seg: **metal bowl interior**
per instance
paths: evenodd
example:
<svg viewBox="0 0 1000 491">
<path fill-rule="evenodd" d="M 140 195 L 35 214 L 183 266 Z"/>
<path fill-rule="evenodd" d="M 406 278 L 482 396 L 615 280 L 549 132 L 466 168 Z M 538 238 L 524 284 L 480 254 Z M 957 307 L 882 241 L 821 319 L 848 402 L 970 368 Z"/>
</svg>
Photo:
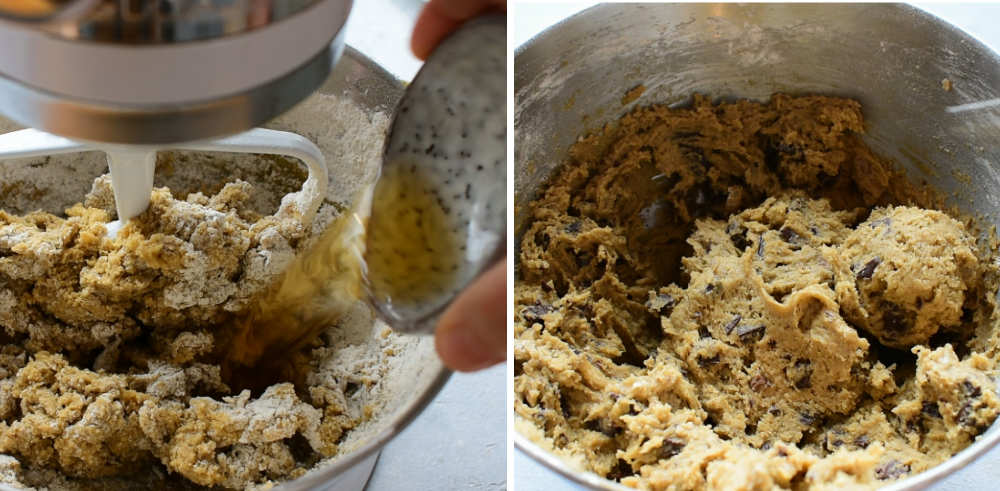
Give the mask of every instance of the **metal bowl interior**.
<svg viewBox="0 0 1000 491">
<path fill-rule="evenodd" d="M 850 97 L 861 101 L 867 124 L 866 142 L 877 152 L 892 159 L 916 182 L 926 181 L 948 196 L 948 204 L 979 220 L 983 229 L 1000 222 L 1000 200 L 994 191 L 1000 186 L 1000 147 L 995 140 L 1000 131 L 1000 57 L 980 42 L 936 17 L 906 5 L 816 4 L 617 4 L 596 6 L 555 25 L 518 48 L 515 57 L 515 251 L 526 223 L 525 204 L 530 203 L 553 170 L 563 162 L 567 149 L 578 138 L 620 118 L 637 105 L 656 103 L 682 105 L 696 92 L 724 100 L 743 98 L 765 100 L 774 92 L 813 93 Z M 919 489 L 955 471 L 1000 442 L 1000 423 L 996 423 L 973 445 L 933 469 L 894 484 L 887 489 Z M 576 481 L 595 489 L 625 489 L 619 485 L 574 467 L 515 432 L 515 444 L 538 461 Z M 624 92 L 642 83 L 646 90 L 633 102 L 622 105 Z M 951 82 L 951 90 L 944 90 L 943 80 Z"/>
</svg>

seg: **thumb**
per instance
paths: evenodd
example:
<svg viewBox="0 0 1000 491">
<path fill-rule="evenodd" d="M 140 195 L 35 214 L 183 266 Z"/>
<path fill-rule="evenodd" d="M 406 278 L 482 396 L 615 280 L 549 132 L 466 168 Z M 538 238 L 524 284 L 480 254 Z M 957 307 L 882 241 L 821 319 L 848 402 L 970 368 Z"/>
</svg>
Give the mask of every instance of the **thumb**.
<svg viewBox="0 0 1000 491">
<path fill-rule="evenodd" d="M 457 371 L 475 371 L 503 361 L 506 357 L 506 260 L 502 260 L 484 273 L 465 290 L 445 312 L 439 321 L 435 336 L 435 343 L 439 355 L 447 366 Z"/>
</svg>

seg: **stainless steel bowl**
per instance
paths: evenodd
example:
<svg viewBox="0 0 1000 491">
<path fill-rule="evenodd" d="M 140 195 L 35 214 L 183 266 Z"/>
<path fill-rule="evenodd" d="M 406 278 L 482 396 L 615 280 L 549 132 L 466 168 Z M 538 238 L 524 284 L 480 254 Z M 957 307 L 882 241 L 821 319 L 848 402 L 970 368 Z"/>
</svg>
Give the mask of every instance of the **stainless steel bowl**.
<svg viewBox="0 0 1000 491">
<path fill-rule="evenodd" d="M 384 387 L 377 401 L 377 412 L 362 425 L 348 432 L 337 455 L 321 462 L 299 479 L 282 483 L 274 489 L 287 491 L 321 489 L 344 489 L 348 482 L 363 482 L 371 468 L 371 461 L 380 449 L 397 435 L 418 416 L 443 387 L 451 373 L 440 361 L 435 351 L 433 338 L 429 336 L 414 336 L 407 339 L 384 368 L 379 384 Z M 348 46 L 340 61 L 318 91 L 361 110 L 374 127 L 360 134 L 374 134 L 378 140 L 373 142 L 365 155 L 359 156 L 348 142 L 354 137 L 349 134 L 333 140 L 316 136 L 325 134 L 322 128 L 301 132 L 323 148 L 332 171 L 330 188 L 346 186 L 345 181 L 356 184 L 364 180 L 360 176 L 374 176 L 377 164 L 381 161 L 382 135 L 403 93 L 403 83 L 367 57 Z M 41 165 L 60 167 L 67 178 L 56 187 L 38 192 L 57 193 L 66 201 L 47 211 L 55 213 L 81 200 L 95 176 L 106 171 L 106 163 L 100 154 L 91 154 L 75 160 L 55 156 Z M 303 120 L 323 125 L 344 115 L 322 113 L 326 106 L 317 106 L 313 109 L 300 107 L 266 125 L 275 129 L 291 130 L 301 128 Z M 351 339 L 352 344 L 380 337 L 387 326 L 372 319 L 374 325 L 363 340 Z M 1 207 L 36 209 L 37 203 L 5 197 L 12 201 Z M 13 129 L 12 123 L 0 117 L 0 133 Z M 310 113 L 310 118 L 300 118 L 295 114 L 303 109 Z M 30 168 L 30 162 L 22 158 L 17 165 Z M 14 491 L 12 487 L 0 483 L 0 491 Z M 130 489 L 147 488 L 145 483 L 132 485 Z M 172 484 L 163 484 L 156 489 L 172 489 Z M 103 488 L 102 482 L 91 484 L 95 488 Z M 205 172 L 208 180 L 215 174 Z M 6 167 L 12 162 L 0 162 Z M 373 152 L 378 154 L 372 162 Z"/>
<path fill-rule="evenodd" d="M 925 180 L 949 196 L 950 204 L 982 220 L 983 225 L 1000 223 L 1000 73 L 1000 57 L 968 34 L 925 12 L 904 5 L 818 4 L 613 4 L 593 7 L 552 27 L 517 49 L 515 57 L 515 248 L 526 223 L 522 207 L 534 199 L 541 184 L 564 159 L 567 149 L 579 137 L 623 116 L 636 105 L 685 103 L 695 91 L 712 97 L 766 99 L 774 92 L 817 93 L 855 98 L 862 103 L 867 123 L 867 141 L 874 150 L 895 160 L 913 180 Z M 1000 423 L 994 424 L 976 443 L 933 469 L 891 485 L 886 490 L 919 490 L 956 471 L 1000 442 Z M 627 489 L 617 484 L 573 467 L 515 432 L 514 444 L 530 456 L 572 480 L 595 489 Z M 634 102 L 622 106 L 624 91 L 643 83 L 647 90 Z"/>
</svg>

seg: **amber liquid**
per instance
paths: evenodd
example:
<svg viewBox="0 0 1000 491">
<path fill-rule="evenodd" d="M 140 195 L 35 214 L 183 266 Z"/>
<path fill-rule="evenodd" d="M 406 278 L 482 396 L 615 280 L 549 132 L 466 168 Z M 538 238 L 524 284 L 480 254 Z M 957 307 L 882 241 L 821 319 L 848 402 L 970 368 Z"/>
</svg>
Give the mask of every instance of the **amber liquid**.
<svg viewBox="0 0 1000 491">
<path fill-rule="evenodd" d="M 364 237 L 364 223 L 360 216 L 351 210 L 340 215 L 305 253 L 298 255 L 277 281 L 273 284 L 246 310 L 237 315 L 220 333 L 223 378 L 234 390 L 251 389 L 257 392 L 280 380 L 296 381 L 302 375 L 294 364 L 293 356 L 317 337 L 326 328 L 337 323 L 362 297 Z"/>
<path fill-rule="evenodd" d="M 373 200 L 373 218 L 368 231 L 369 237 L 366 257 L 368 278 L 372 291 L 379 300 L 401 308 L 417 307 L 437 299 L 454 285 L 464 249 L 457 237 L 458 230 L 453 230 L 445 202 L 415 166 L 395 165 L 388 168 L 376 188 Z"/>
<path fill-rule="evenodd" d="M 299 255 L 277 281 L 267 289 L 251 307 L 237 316 L 221 334 L 223 377 L 232 388 L 259 391 L 280 380 L 297 381 L 303 374 L 295 366 L 295 356 L 328 328 L 334 325 L 364 297 L 366 276 L 373 292 L 384 292 L 395 302 L 420 302 L 444 291 L 453 282 L 459 250 L 444 209 L 436 196 L 415 171 L 394 166 L 380 180 L 372 196 L 367 189 L 362 193 L 355 208 L 363 207 L 367 199 L 371 199 L 374 207 L 379 207 L 377 218 L 369 224 L 366 255 L 365 220 L 352 210 L 344 212 L 305 253 Z"/>
</svg>

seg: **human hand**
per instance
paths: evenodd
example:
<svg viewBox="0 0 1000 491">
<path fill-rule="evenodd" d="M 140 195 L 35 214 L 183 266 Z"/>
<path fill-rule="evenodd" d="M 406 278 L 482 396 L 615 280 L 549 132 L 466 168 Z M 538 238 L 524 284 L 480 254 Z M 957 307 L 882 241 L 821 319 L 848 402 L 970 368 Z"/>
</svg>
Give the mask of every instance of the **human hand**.
<svg viewBox="0 0 1000 491">
<path fill-rule="evenodd" d="M 473 371 L 482 369 L 506 360 L 506 259 L 499 262 L 484 273 L 468 288 L 460 294 L 439 320 L 435 336 L 435 343 L 439 355 L 447 366 L 457 371 Z"/>
<path fill-rule="evenodd" d="M 442 40 L 464 22 L 490 10 L 506 10 L 506 0 L 430 0 L 424 7 L 416 23 L 411 40 L 411 48 L 416 57 L 424 61 L 438 44 Z"/>
<path fill-rule="evenodd" d="M 506 260 L 502 260 L 484 273 L 468 288 L 461 293 L 441 317 L 437 326 L 435 342 L 439 356 L 448 367 L 460 371 L 476 371 L 506 360 Z M 490 10 L 506 10 L 506 0 L 430 0 L 424 7 L 416 23 L 411 40 L 411 49 L 418 58 L 424 61 L 441 41 L 464 22 Z"/>
</svg>

